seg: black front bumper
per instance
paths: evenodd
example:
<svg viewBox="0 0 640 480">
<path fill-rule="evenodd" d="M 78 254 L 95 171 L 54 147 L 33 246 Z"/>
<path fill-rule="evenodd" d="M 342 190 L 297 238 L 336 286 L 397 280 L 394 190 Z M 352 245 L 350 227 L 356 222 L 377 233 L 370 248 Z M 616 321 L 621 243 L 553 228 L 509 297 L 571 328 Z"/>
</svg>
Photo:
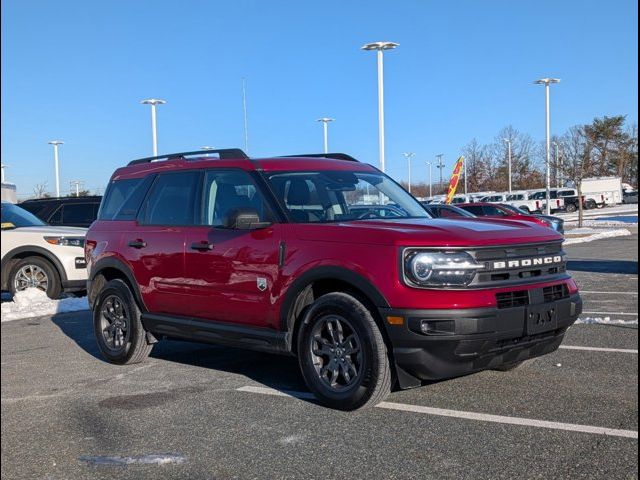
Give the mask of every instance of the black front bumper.
<svg viewBox="0 0 640 480">
<path fill-rule="evenodd" d="M 419 385 L 421 380 L 435 380 L 459 376 L 482 370 L 522 361 L 555 351 L 561 343 L 567 328 L 574 323 L 582 311 L 582 299 L 576 294 L 569 297 L 550 302 L 504 309 L 491 308 L 438 310 L 412 310 L 380 309 L 392 347 L 400 388 L 406 388 Z M 389 324 L 386 320 L 388 316 L 404 318 L 402 325 Z M 420 325 L 424 322 L 429 326 L 427 333 L 421 333 Z"/>
</svg>

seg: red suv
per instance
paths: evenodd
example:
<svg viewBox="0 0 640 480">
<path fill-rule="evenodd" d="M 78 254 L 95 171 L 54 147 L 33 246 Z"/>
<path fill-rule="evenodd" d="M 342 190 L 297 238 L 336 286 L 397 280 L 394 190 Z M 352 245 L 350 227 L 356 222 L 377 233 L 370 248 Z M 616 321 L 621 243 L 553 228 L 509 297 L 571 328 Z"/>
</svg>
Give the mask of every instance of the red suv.
<svg viewBox="0 0 640 480">
<path fill-rule="evenodd" d="M 113 174 L 98 214 L 87 235 L 86 254 L 89 271 L 88 289 L 98 347 L 109 362 L 124 364 L 142 361 L 158 339 L 177 339 L 222 344 L 297 356 L 303 377 L 314 394 L 327 406 L 348 410 L 373 405 L 383 399 L 394 384 L 402 388 L 419 386 L 423 381 L 453 377 L 485 369 L 509 370 L 527 359 L 557 350 L 567 329 L 581 313 L 582 305 L 576 284 L 567 273 L 561 236 L 552 230 L 523 222 L 475 219 L 433 219 L 415 199 L 385 174 L 344 154 L 303 155 L 294 157 L 251 159 L 238 149 L 176 154 L 133 161 Z M 383 207 L 391 205 L 398 216 L 382 215 Z"/>
</svg>

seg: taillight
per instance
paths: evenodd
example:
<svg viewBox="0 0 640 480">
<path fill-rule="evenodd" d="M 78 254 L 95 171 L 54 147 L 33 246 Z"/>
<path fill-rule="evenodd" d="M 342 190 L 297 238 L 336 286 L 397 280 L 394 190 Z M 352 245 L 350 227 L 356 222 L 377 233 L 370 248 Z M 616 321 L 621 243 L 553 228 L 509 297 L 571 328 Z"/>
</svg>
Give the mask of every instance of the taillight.
<svg viewBox="0 0 640 480">
<path fill-rule="evenodd" d="M 561 204 L 560 200 L 556 200 L 557 207 L 559 208 L 560 206 L 560 202 Z"/>
</svg>

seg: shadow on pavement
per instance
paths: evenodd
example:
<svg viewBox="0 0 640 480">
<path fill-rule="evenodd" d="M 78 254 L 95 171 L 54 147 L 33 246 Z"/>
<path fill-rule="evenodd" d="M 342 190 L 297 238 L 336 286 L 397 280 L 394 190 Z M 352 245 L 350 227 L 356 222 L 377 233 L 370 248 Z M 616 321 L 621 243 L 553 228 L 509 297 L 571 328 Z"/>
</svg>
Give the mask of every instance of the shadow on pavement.
<svg viewBox="0 0 640 480">
<path fill-rule="evenodd" d="M 598 259 L 592 260 L 569 260 L 566 268 L 570 271 L 605 273 L 638 274 L 638 261 L 618 260 L 602 260 Z"/>
<path fill-rule="evenodd" d="M 308 391 L 299 370 L 297 359 L 293 357 L 256 352 L 228 347 L 171 340 L 162 340 L 155 345 L 150 356 L 156 359 L 241 375 L 270 388 L 282 391 Z M 56 314 L 51 317 L 54 324 L 58 326 L 64 334 L 75 342 L 78 347 L 101 361 L 105 361 L 98 348 L 94 335 L 90 312 L 86 311 L 73 314 Z"/>
</svg>

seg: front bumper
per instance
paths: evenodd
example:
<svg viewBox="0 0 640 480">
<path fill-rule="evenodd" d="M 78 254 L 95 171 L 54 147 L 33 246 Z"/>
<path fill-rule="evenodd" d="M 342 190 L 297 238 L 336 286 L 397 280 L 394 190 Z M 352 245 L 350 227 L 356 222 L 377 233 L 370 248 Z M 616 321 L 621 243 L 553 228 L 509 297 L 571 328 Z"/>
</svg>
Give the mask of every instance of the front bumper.
<svg viewBox="0 0 640 480">
<path fill-rule="evenodd" d="M 561 343 L 566 331 L 576 320 L 582 311 L 582 301 L 578 293 L 568 297 L 550 302 L 502 309 L 489 308 L 440 310 L 416 310 L 380 309 L 392 347 L 400 388 L 418 386 L 422 380 L 436 380 L 464 375 L 482 370 L 522 361 L 555 351 Z M 403 324 L 388 324 L 387 317 L 403 317 Z M 420 325 L 424 322 L 428 325 L 427 333 L 421 333 Z M 545 321 L 540 322 L 541 315 Z"/>
</svg>

